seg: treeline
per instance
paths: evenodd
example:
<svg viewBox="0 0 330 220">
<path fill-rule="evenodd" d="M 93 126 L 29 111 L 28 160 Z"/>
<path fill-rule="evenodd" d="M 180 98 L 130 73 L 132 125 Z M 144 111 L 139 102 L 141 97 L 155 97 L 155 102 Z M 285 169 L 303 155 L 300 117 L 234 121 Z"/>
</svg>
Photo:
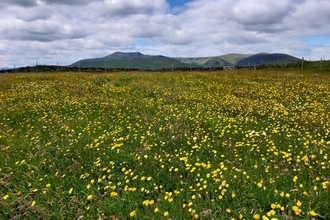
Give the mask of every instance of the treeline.
<svg viewBox="0 0 330 220">
<path fill-rule="evenodd" d="M 224 70 L 224 67 L 191 67 L 193 68 L 185 67 L 178 67 L 160 68 L 156 69 L 134 68 L 133 67 L 127 68 L 113 68 L 91 67 L 75 67 L 61 66 L 43 65 L 39 65 L 37 66 L 31 66 L 16 68 L 12 69 L 0 70 L 1 73 L 20 73 L 43 72 L 101 72 L 121 72 L 130 71 L 128 72 L 137 71 L 143 71 L 158 72 L 181 71 L 220 71 Z M 236 66 L 235 68 L 238 69 L 243 69 L 248 67 L 246 67 Z M 251 66 L 250 68 L 255 68 Z"/>
<path fill-rule="evenodd" d="M 322 61 L 324 62 L 316 61 L 306 61 L 302 62 L 283 64 L 263 64 L 259 65 L 239 66 L 231 66 L 209 67 L 173 67 L 156 69 L 134 68 L 113 68 L 91 67 L 73 67 L 65 66 L 47 65 L 43 65 L 29 66 L 17 68 L 0 70 L 0 73 L 20 73 L 43 72 L 100 72 L 121 72 L 130 71 L 128 72 L 137 71 L 162 72 L 177 71 L 217 71 L 230 70 L 245 69 L 250 70 L 263 69 L 274 68 L 279 69 L 288 68 L 299 69 L 297 68 L 306 69 L 317 69 L 330 70 L 330 61 Z"/>
</svg>

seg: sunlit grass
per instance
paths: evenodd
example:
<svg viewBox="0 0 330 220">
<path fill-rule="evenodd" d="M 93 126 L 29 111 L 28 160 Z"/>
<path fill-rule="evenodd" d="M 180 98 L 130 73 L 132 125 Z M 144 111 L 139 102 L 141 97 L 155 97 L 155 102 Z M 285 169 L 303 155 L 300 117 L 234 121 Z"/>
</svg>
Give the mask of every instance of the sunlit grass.
<svg viewBox="0 0 330 220">
<path fill-rule="evenodd" d="M 0 75 L 0 219 L 124 219 L 232 219 L 330 219 L 329 191 L 330 185 L 330 102 L 330 75 L 296 70 L 261 70 L 256 71 L 212 72 L 198 73 L 194 72 L 148 73 L 143 72 L 103 74 L 70 73 L 48 74 L 24 74 Z"/>
</svg>

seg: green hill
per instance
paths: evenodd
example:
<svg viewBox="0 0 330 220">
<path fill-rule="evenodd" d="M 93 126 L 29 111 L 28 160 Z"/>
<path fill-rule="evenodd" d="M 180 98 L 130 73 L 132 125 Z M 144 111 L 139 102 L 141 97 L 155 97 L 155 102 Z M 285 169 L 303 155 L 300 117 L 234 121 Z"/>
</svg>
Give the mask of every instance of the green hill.
<svg viewBox="0 0 330 220">
<path fill-rule="evenodd" d="M 95 67 L 118 68 L 137 68 L 152 69 L 156 69 L 178 67 L 190 67 L 190 64 L 180 62 L 173 58 L 167 57 L 160 55 L 150 56 L 152 55 L 145 55 L 141 53 L 137 52 L 129 53 L 116 52 L 114 53 L 102 58 L 88 59 L 81 60 L 74 63 L 69 66 L 72 67 Z M 192 65 L 195 66 L 197 65 Z"/>
<path fill-rule="evenodd" d="M 260 53 L 254 55 L 248 54 L 229 54 L 220 56 L 206 57 L 199 57 L 185 58 L 179 57 L 173 58 L 160 55 L 146 55 L 139 52 L 126 53 L 116 52 L 102 58 L 86 59 L 78 61 L 68 66 L 71 67 L 90 67 L 113 68 L 132 68 L 155 69 L 185 67 L 187 68 L 192 67 L 217 67 L 234 65 L 243 66 L 265 64 L 279 64 L 300 62 L 301 60 L 295 57 L 286 54 L 274 53 L 276 54 Z"/>
<path fill-rule="evenodd" d="M 259 53 L 254 55 L 238 61 L 236 65 L 241 66 L 255 65 L 266 64 L 278 64 L 293 63 L 301 61 L 301 59 L 285 54 L 276 53 L 272 54 L 266 53 Z"/>
<path fill-rule="evenodd" d="M 206 67 L 216 67 L 230 65 L 235 65 L 239 60 L 244 59 L 253 55 L 247 54 L 236 54 L 232 53 L 234 54 L 229 54 L 220 56 L 208 57 L 204 57 L 184 58 L 178 58 L 180 57 L 174 58 L 177 60 L 183 63 L 187 63 L 201 66 Z"/>
</svg>

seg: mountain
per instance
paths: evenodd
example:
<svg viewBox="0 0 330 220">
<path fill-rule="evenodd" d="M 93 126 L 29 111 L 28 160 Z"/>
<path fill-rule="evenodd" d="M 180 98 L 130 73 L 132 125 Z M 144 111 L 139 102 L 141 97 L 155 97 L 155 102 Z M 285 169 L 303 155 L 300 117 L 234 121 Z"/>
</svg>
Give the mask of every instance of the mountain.
<svg viewBox="0 0 330 220">
<path fill-rule="evenodd" d="M 293 63 L 301 61 L 302 60 L 286 54 L 276 53 L 272 54 L 266 53 L 259 53 L 248 57 L 244 59 L 239 60 L 236 64 L 238 66 L 256 65 L 265 64 L 278 64 Z"/>
<path fill-rule="evenodd" d="M 182 63 L 172 58 L 159 55 L 151 56 L 153 55 L 145 55 L 139 52 L 125 53 L 120 52 L 116 52 L 102 58 L 88 59 L 81 60 L 74 63 L 69 66 L 72 67 L 95 67 L 118 68 L 132 68 L 159 69 L 163 68 L 182 67 L 188 67 L 191 65 L 184 63 Z"/>
<path fill-rule="evenodd" d="M 146 55 L 143 54 L 139 52 L 124 53 L 120 52 L 116 52 L 114 53 L 109 55 L 103 58 L 100 59 L 102 59 L 110 61 L 111 60 L 131 60 L 141 58 L 139 59 L 154 58 L 165 58 L 165 56 L 159 55 L 154 56 Z"/>
<path fill-rule="evenodd" d="M 233 53 L 220 56 L 206 57 L 197 57 L 185 58 L 179 57 L 173 58 L 160 55 L 146 55 L 139 52 L 124 53 L 122 52 L 116 52 L 102 58 L 86 59 L 80 60 L 68 66 L 71 67 L 79 67 L 124 68 L 132 68 L 155 69 L 178 67 L 218 67 L 232 65 L 242 66 L 266 64 L 276 64 L 293 63 L 301 61 L 301 60 L 295 57 L 285 54 L 276 53 L 272 54 L 268 53 L 248 54 L 237 54 Z"/>
<path fill-rule="evenodd" d="M 232 53 L 234 54 L 229 54 L 220 56 L 206 57 L 184 58 L 179 58 L 181 57 L 174 58 L 177 60 L 184 63 L 189 63 L 205 67 L 216 67 L 230 65 L 236 65 L 236 64 L 238 61 L 246 58 L 252 56 L 251 54 L 238 54 Z"/>
</svg>

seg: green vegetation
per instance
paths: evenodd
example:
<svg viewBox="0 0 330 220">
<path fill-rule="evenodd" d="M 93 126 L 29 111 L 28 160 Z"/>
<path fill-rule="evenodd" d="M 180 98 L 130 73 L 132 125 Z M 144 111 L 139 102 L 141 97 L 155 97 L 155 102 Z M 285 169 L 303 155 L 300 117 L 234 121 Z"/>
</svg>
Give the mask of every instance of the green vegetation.
<svg viewBox="0 0 330 220">
<path fill-rule="evenodd" d="M 330 219 L 330 123 L 330 75 L 307 70 L 269 70 L 220 72 L 120 73 L 108 74 L 76 73 L 0 74 L 0 219 L 207 219 Z"/>
<path fill-rule="evenodd" d="M 114 53 L 102 58 L 88 59 L 78 61 L 69 66 L 72 67 L 85 67 L 118 68 L 133 68 L 156 69 L 178 67 L 218 67 L 234 65 L 242 66 L 266 64 L 275 64 L 294 63 L 301 60 L 286 54 L 277 54 L 261 53 L 253 55 L 245 54 L 229 54 L 220 56 L 208 57 L 180 58 L 172 58 L 159 55 L 154 56 L 150 55 L 145 55 L 138 52 L 128 53 L 115 52 Z"/>
<path fill-rule="evenodd" d="M 256 54 L 245 59 L 239 60 L 236 64 L 236 65 L 241 66 L 255 65 L 270 64 L 274 65 L 277 64 L 287 64 L 299 62 L 302 60 L 286 54 L 281 54 L 277 53 L 273 54 L 263 53 L 258 53 L 260 54 Z"/>
<path fill-rule="evenodd" d="M 258 66 L 258 69 L 267 69 L 271 68 L 278 69 L 285 69 L 288 71 L 294 69 L 299 70 L 303 69 L 305 71 L 315 71 L 319 73 L 329 73 L 330 69 L 330 60 L 328 61 L 321 61 L 323 62 L 317 61 L 303 61 L 302 63 L 301 59 L 299 62 L 290 63 L 286 64 L 282 64 L 268 65 L 267 64 L 261 65 Z"/>
<path fill-rule="evenodd" d="M 102 58 L 88 59 L 78 61 L 69 66 L 72 67 L 90 67 L 113 68 L 132 68 L 153 69 L 157 69 L 177 67 L 190 67 L 190 64 L 182 63 L 172 58 L 167 57 L 158 55 L 159 56 L 155 56 L 145 55 L 138 52 L 130 53 L 126 53 L 116 52 L 108 56 Z M 193 68 L 197 65 L 192 65 Z"/>
<path fill-rule="evenodd" d="M 189 63 L 194 64 L 199 66 L 208 67 L 216 67 L 230 65 L 236 65 L 236 63 L 240 60 L 247 58 L 252 55 L 244 54 L 229 54 L 225 55 L 212 57 L 204 57 L 198 58 L 200 57 L 190 58 L 174 58 L 177 60 L 183 63 Z"/>
</svg>

